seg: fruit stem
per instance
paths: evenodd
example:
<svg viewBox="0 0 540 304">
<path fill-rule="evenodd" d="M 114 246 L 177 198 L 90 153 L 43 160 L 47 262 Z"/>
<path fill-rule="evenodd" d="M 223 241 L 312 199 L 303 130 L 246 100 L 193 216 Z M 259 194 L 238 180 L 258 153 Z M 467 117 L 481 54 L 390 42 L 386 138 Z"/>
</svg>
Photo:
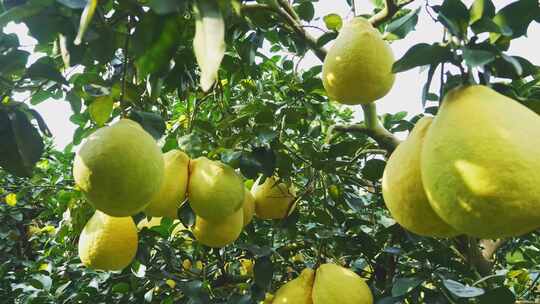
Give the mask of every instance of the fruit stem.
<svg viewBox="0 0 540 304">
<path fill-rule="evenodd" d="M 368 103 L 370 104 L 365 104 L 361 105 L 364 112 L 364 121 L 366 128 L 373 129 L 375 129 L 381 127 L 380 122 L 377 115 L 376 105 L 373 103 Z"/>
</svg>

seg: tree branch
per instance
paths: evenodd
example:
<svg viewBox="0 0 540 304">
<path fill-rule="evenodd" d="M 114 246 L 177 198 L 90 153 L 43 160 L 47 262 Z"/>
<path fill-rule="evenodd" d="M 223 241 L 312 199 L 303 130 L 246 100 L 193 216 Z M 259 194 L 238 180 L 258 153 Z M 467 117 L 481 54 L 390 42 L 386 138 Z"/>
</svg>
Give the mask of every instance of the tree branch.
<svg viewBox="0 0 540 304">
<path fill-rule="evenodd" d="M 384 128 L 377 117 L 376 106 L 373 102 L 369 104 L 362 105 L 364 112 L 364 121 L 362 124 L 346 125 L 335 125 L 329 128 L 327 134 L 327 143 L 331 142 L 335 133 L 340 132 L 360 133 L 368 136 L 376 142 L 380 148 L 386 150 L 390 155 L 400 143 L 398 138 L 393 134 Z"/>
<path fill-rule="evenodd" d="M 375 27 L 377 27 L 382 24 L 390 20 L 400 9 L 409 4 L 415 0 L 406 0 L 401 2 L 394 0 L 385 0 L 385 7 L 379 12 L 373 16 L 369 19 L 370 23 Z"/>
<path fill-rule="evenodd" d="M 243 11 L 255 10 L 259 9 L 264 10 L 278 14 L 286 23 L 290 28 L 299 38 L 304 40 L 309 48 L 311 49 L 321 62 L 323 62 L 326 55 L 326 50 L 317 44 L 317 39 L 310 35 L 302 26 L 298 20 L 287 11 L 283 6 L 279 7 L 275 7 L 267 5 L 261 4 L 247 4 L 242 7 Z M 280 1 L 281 6 L 283 1 Z"/>
</svg>

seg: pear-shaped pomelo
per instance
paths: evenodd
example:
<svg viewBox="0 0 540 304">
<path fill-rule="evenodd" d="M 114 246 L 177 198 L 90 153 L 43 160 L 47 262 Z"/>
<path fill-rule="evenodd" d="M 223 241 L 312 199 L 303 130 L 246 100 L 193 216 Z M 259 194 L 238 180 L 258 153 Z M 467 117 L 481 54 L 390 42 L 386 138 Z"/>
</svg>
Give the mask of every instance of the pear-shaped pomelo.
<svg viewBox="0 0 540 304">
<path fill-rule="evenodd" d="M 121 270 L 129 265 L 135 256 L 137 251 L 138 243 L 137 229 L 133 220 L 131 217 L 113 217 L 96 210 L 95 214 L 92 216 L 85 226 L 80 236 L 78 246 L 79 257 L 84 265 L 90 268 L 110 271 Z"/>
<path fill-rule="evenodd" d="M 190 162 L 190 173 L 188 187 L 189 202 L 192 208 L 197 215 L 208 220 L 212 220 L 216 221 L 233 214 L 243 206 L 244 198 L 244 191 L 245 187 L 242 178 L 230 167 L 218 161 L 214 161 L 210 160 L 205 157 L 200 157 Z"/>
<path fill-rule="evenodd" d="M 164 161 L 164 179 L 160 189 L 145 208 L 144 213 L 153 217 L 168 217 L 173 219 L 177 218 L 177 211 L 179 206 L 186 198 L 189 170 L 188 168 L 190 159 L 185 153 L 179 150 L 171 150 L 163 155 Z"/>
<path fill-rule="evenodd" d="M 374 28 L 366 19 L 358 17 L 346 24 L 341 30 L 333 45 L 328 52 L 323 65 L 323 84 L 329 97 L 333 100 L 350 105 L 371 103 L 385 96 L 390 90 L 393 85 L 395 77 L 391 70 L 394 62 L 394 58 L 391 48 L 382 38 L 378 30 Z"/>
<path fill-rule="evenodd" d="M 241 234 L 243 227 L 243 207 L 231 214 L 214 221 L 208 220 L 196 215 L 195 224 L 193 229 L 193 233 L 196 239 L 201 243 L 207 246 L 217 248 L 223 247 L 235 241 Z"/>
<path fill-rule="evenodd" d="M 136 122 L 127 119 L 123 119 L 110 126 L 101 128 L 89 136 L 75 156 L 73 173 L 76 184 L 86 196 L 89 202 L 97 209 L 109 215 L 118 217 L 129 216 L 141 211 L 160 188 L 163 179 L 164 165 L 162 154 L 154 139 Z"/>
<path fill-rule="evenodd" d="M 253 196 L 249 190 L 245 188 L 244 194 L 245 196 L 243 206 L 243 225 L 245 226 L 249 224 L 252 220 L 255 212 L 255 200 Z"/>
<path fill-rule="evenodd" d="M 432 117 L 423 117 L 418 121 L 407 139 L 397 147 L 390 157 L 384 171 L 382 183 L 382 190 L 385 203 L 393 218 L 403 227 L 417 234 L 425 236 L 444 237 L 450 237 L 460 234 L 442 220 L 433 210 L 428 200 L 424 190 L 421 178 L 420 162 L 422 147 L 425 135 L 432 121 Z"/>
<path fill-rule="evenodd" d="M 354 272 L 346 268 L 333 264 L 322 264 L 316 271 L 312 294 L 313 304 L 373 304 L 373 297 L 371 291 L 365 281 Z"/>
<path fill-rule="evenodd" d="M 255 200 L 255 214 L 262 219 L 281 219 L 286 217 L 294 208 L 293 204 L 295 200 L 295 192 L 284 183 L 278 183 L 275 178 L 269 177 L 260 185 L 261 178 L 257 179 L 253 185 L 251 191 Z"/>
<path fill-rule="evenodd" d="M 422 180 L 429 200 L 435 212 L 455 229 L 472 236 L 484 238 L 494 238 L 517 236 L 540 227 L 540 138 L 532 135 L 540 133 L 540 118 L 537 114 L 515 101 L 485 86 L 474 85 L 459 87 L 448 92 L 425 138 L 421 161 Z"/>
<path fill-rule="evenodd" d="M 273 298 L 273 304 L 312 304 L 312 288 L 315 275 L 314 271 L 309 268 L 305 268 L 298 277 L 288 282 L 284 285 L 278 290 Z"/>
</svg>

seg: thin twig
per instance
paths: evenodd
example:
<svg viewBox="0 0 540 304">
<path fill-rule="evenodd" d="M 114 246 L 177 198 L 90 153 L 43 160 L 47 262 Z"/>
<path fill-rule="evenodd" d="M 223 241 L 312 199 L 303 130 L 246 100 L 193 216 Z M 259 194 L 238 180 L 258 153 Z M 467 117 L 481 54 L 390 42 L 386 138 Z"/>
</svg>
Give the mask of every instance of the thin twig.
<svg viewBox="0 0 540 304">
<path fill-rule="evenodd" d="M 121 78 L 122 84 L 121 90 L 120 103 L 121 107 L 123 116 L 126 116 L 126 104 L 124 98 L 125 98 L 126 84 L 126 79 L 129 60 L 129 49 L 131 29 L 131 22 L 130 16 L 127 16 L 127 30 L 126 37 L 124 45 L 124 54 L 122 70 L 122 80 Z"/>
</svg>

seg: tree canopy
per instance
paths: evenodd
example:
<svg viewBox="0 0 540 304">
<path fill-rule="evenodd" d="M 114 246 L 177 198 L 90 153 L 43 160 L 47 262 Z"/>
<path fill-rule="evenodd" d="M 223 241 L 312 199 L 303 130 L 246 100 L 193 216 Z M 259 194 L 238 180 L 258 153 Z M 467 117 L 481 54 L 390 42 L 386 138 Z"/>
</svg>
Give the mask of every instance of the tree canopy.
<svg viewBox="0 0 540 304">
<path fill-rule="evenodd" d="M 381 182 L 387 159 L 400 142 L 395 133 L 410 131 L 422 116 L 436 114 L 445 92 L 467 81 L 486 85 L 537 112 L 540 104 L 540 68 L 525 58 L 506 53 L 513 39 L 526 36 L 529 24 L 540 22 L 540 10 L 538 0 L 517 0 L 497 10 L 491 0 L 476 0 L 469 7 L 461 1 L 376 0 L 374 12 L 363 16 L 390 42 L 402 39 L 415 30 L 422 9 L 445 28 L 441 41 L 424 41 L 411 47 L 393 66 L 394 74 L 422 66 L 427 72 L 420 101 L 425 112 L 411 117 L 407 112 L 377 114 L 375 104 L 362 105 L 364 121 L 356 121 L 353 109 L 329 100 L 321 79 L 322 65 L 328 49 L 347 20 L 334 13 L 324 16 L 323 34 L 315 38 L 306 30 L 314 20 L 316 0 L 87 0 L 1 0 L 0 5 L 0 29 L 12 22 L 24 24 L 37 43 L 33 51 L 44 54 L 34 62 L 17 35 L 0 32 L 0 222 L 0 298 L 8 303 L 258 303 L 303 270 L 329 261 L 346 266 L 367 280 L 377 303 L 534 303 L 538 298 L 540 236 L 536 231 L 517 238 L 490 240 L 465 236 L 443 239 L 423 237 L 407 231 L 394 221 L 383 202 Z M 251 184 L 261 175 L 274 177 L 297 188 L 295 210 L 282 220 L 253 219 L 235 243 L 216 250 L 196 242 L 190 229 L 174 232 L 179 223 L 166 218 L 157 226 L 141 229 L 135 262 L 121 272 L 99 272 L 82 266 L 77 251 L 77 239 L 94 210 L 74 182 L 72 168 L 76 149 L 91 133 L 123 116 L 136 121 L 157 140 L 163 152 L 179 148 L 193 158 L 205 156 L 233 167 Z M 70 121 L 78 126 L 71 142 L 62 152 L 55 147 L 47 123 L 32 107 L 43 102 L 68 102 L 72 109 Z M 196 218 L 188 203 L 177 210 L 181 224 L 190 228 Z M 299 62 L 311 51 L 322 63 L 300 70 Z M 441 87 L 432 86 L 435 77 L 441 77 Z M 141 212 L 133 217 L 137 223 L 146 217 Z M 346 0 L 354 14 L 354 1 Z"/>
</svg>

